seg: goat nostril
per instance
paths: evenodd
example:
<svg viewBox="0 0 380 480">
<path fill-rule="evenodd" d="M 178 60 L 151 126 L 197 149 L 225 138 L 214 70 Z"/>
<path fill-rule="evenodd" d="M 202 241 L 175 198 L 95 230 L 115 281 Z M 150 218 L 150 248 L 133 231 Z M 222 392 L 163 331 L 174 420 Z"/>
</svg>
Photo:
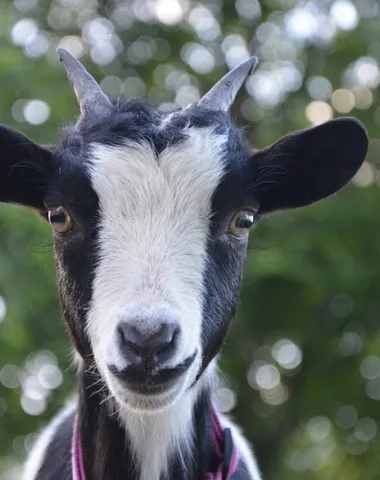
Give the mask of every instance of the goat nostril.
<svg viewBox="0 0 380 480">
<path fill-rule="evenodd" d="M 135 365 L 148 361 L 154 364 L 162 363 L 173 355 L 175 351 L 179 334 L 179 329 L 171 323 L 162 323 L 159 327 L 154 330 L 142 327 L 142 326 L 125 322 L 118 325 L 118 333 L 120 341 L 120 347 L 126 360 Z"/>
<path fill-rule="evenodd" d="M 134 364 L 138 364 L 141 363 L 142 358 L 140 349 L 136 345 L 133 341 L 129 341 L 128 334 L 124 326 L 119 326 L 117 330 L 118 331 L 119 341 L 120 348 L 122 352 L 124 357 L 130 362 Z"/>
</svg>

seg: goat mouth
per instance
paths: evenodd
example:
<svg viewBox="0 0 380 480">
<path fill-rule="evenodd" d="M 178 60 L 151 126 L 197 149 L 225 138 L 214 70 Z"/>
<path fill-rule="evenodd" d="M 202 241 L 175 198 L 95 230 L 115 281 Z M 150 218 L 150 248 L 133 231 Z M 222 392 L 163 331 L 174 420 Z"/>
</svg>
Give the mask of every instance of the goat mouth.
<svg viewBox="0 0 380 480">
<path fill-rule="evenodd" d="M 186 359 L 181 363 L 174 367 L 155 370 L 149 369 L 143 364 L 129 366 L 119 371 L 116 366 L 112 365 L 108 366 L 109 371 L 130 391 L 142 395 L 158 395 L 163 394 L 175 386 L 177 380 L 190 368 L 196 357 L 196 353 Z"/>
</svg>

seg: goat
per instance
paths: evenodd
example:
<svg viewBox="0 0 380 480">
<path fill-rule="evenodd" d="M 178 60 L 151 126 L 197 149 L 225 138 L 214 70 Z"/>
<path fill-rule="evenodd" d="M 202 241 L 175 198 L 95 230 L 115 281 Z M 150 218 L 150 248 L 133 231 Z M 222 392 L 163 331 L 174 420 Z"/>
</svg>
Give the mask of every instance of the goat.
<svg viewBox="0 0 380 480">
<path fill-rule="evenodd" d="M 111 101 L 79 61 L 64 49 L 57 50 L 75 92 L 81 111 L 77 124 L 65 128 L 57 145 L 47 149 L 6 126 L 0 126 L 0 202 L 17 203 L 36 210 L 52 226 L 58 290 L 65 323 L 77 355 L 78 398 L 53 420 L 38 439 L 26 465 L 24 480 L 184 480 L 208 479 L 259 480 L 261 476 L 253 452 L 235 424 L 219 412 L 213 395 L 217 358 L 235 311 L 250 230 L 265 216 L 281 210 L 303 207 L 336 193 L 354 176 L 366 156 L 368 141 L 364 127 L 354 118 L 341 118 L 289 135 L 263 150 L 252 150 L 230 118 L 229 109 L 241 87 L 258 62 L 254 56 L 225 75 L 199 102 L 168 113 L 140 99 Z"/>
</svg>

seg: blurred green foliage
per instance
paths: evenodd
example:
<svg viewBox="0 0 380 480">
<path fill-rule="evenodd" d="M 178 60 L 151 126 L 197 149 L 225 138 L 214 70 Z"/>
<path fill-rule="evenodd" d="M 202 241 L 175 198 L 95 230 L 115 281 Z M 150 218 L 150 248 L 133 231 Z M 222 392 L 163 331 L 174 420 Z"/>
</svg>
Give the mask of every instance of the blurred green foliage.
<svg viewBox="0 0 380 480">
<path fill-rule="evenodd" d="M 233 414 L 255 446 L 265 477 L 270 480 L 369 480 L 379 478 L 380 439 L 380 302 L 378 292 L 380 286 L 379 155 L 380 105 L 378 90 L 380 79 L 379 5 L 376 0 L 299 1 L 295 0 L 207 0 L 201 3 L 190 0 L 116 0 L 104 2 L 93 0 L 16 0 L 0 3 L 0 120 L 42 143 L 53 143 L 62 125 L 72 121 L 78 113 L 73 94 L 54 52 L 59 41 L 80 56 L 108 93 L 118 96 L 147 95 L 153 102 L 183 105 L 200 97 L 223 73 L 251 52 L 259 54 L 262 63 L 235 103 L 232 113 L 257 148 L 269 144 L 287 132 L 348 112 L 364 122 L 372 139 L 368 160 L 350 186 L 333 198 L 302 211 L 283 213 L 265 221 L 253 232 L 238 314 L 220 362 L 225 373 L 219 393 L 222 405 Z M 74 384 L 74 373 L 70 366 L 71 353 L 58 310 L 49 229 L 30 213 L 16 206 L 0 206 L 0 478 L 20 478 L 17 467 L 32 443 L 36 432 L 62 407 Z"/>
</svg>

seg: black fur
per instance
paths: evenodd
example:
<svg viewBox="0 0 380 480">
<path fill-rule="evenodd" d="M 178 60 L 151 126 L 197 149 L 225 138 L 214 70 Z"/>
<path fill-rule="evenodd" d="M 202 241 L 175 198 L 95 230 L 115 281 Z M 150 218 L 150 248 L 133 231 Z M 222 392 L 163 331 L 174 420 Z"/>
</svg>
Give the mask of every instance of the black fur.
<svg viewBox="0 0 380 480">
<path fill-rule="evenodd" d="M 270 147 L 253 155 L 251 161 L 255 180 L 252 187 L 260 206 L 260 213 L 267 213 L 277 210 L 302 207 L 331 195 L 341 189 L 355 174 L 361 165 L 366 155 L 368 147 L 368 139 L 365 131 L 359 122 L 351 118 L 339 118 L 310 129 L 298 132 L 282 139 Z"/>
<path fill-rule="evenodd" d="M 49 150 L 34 143 L 21 134 L 5 126 L 0 126 L 0 202 L 19 203 L 38 209 L 43 209 L 43 198 L 45 189 L 49 182 L 54 170 L 54 165 L 53 158 Z"/>
<path fill-rule="evenodd" d="M 72 480 L 71 452 L 71 443 L 73 432 L 73 427 L 75 415 L 76 412 L 74 410 L 63 418 L 55 432 L 45 452 L 43 463 L 36 476 L 36 480 Z"/>
</svg>

